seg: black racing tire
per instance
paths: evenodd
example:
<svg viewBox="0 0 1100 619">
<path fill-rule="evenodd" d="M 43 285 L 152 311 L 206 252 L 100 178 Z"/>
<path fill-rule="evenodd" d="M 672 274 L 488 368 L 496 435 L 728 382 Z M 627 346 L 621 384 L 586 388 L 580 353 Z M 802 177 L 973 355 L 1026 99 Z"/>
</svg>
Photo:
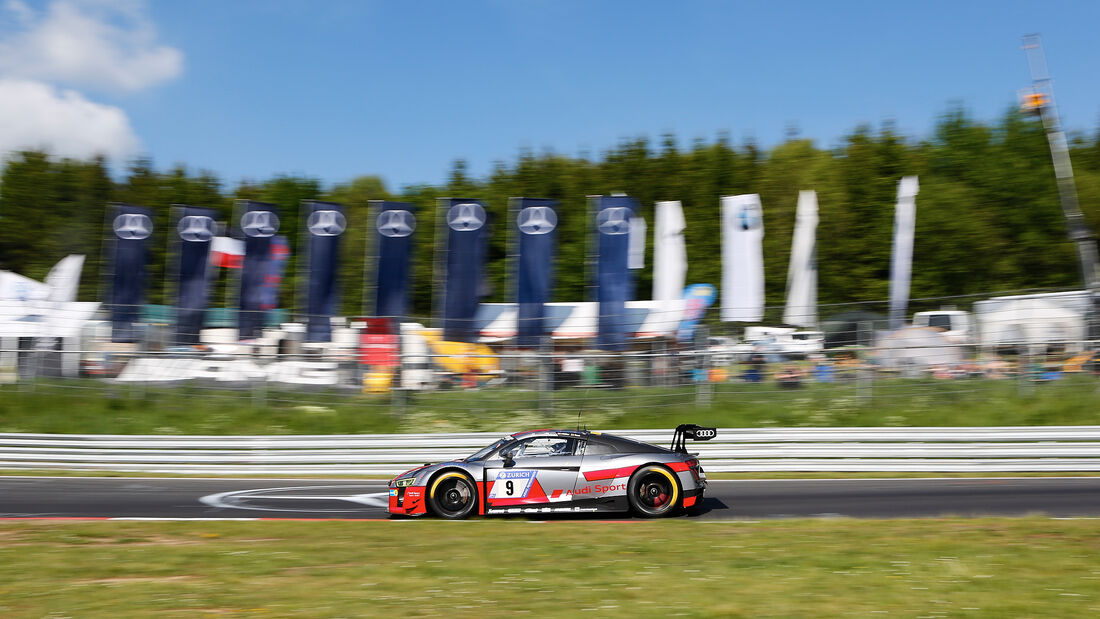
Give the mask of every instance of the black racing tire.
<svg viewBox="0 0 1100 619">
<path fill-rule="evenodd" d="M 433 478 L 428 488 L 428 504 L 432 512 L 441 518 L 454 520 L 465 519 L 475 512 L 478 502 L 478 496 L 475 483 L 466 473 L 455 470 L 443 472 Z"/>
<path fill-rule="evenodd" d="M 668 516 L 675 512 L 682 501 L 683 493 L 676 475 L 666 467 L 654 463 L 639 468 L 632 476 L 628 483 L 627 493 L 630 506 L 635 513 L 643 517 L 652 518 Z"/>
</svg>

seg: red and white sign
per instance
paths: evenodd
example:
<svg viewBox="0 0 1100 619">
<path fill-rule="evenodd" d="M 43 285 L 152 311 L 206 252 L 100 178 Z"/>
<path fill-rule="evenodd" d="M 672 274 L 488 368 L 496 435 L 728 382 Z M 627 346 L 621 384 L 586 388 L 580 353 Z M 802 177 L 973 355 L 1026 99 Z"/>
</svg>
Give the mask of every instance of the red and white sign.
<svg viewBox="0 0 1100 619">
<path fill-rule="evenodd" d="M 229 237 L 217 236 L 212 239 L 210 258 L 211 264 L 218 267 L 231 268 L 241 268 L 243 261 L 245 250 L 243 241 Z"/>
</svg>

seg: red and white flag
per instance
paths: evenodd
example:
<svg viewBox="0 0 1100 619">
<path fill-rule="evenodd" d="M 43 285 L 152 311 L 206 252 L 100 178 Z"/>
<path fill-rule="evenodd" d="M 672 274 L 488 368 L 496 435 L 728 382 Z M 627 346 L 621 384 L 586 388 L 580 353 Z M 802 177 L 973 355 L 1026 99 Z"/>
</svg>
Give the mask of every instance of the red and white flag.
<svg viewBox="0 0 1100 619">
<path fill-rule="evenodd" d="M 245 250 L 245 246 L 243 241 L 229 237 L 221 236 L 217 236 L 212 239 L 210 254 L 210 258 L 211 264 L 218 267 L 233 268 L 241 268 L 243 261 Z"/>
</svg>

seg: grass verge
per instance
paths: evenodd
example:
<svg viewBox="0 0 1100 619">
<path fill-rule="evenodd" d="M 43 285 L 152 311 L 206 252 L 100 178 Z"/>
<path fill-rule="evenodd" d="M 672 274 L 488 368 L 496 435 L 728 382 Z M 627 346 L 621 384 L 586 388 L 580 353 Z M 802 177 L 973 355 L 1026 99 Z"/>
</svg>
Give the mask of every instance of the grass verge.
<svg viewBox="0 0 1100 619">
<path fill-rule="evenodd" d="M 0 523 L 0 615 L 13 617 L 48 616 L 113 617 L 292 616 L 331 617 L 403 615 L 465 617 L 512 616 L 529 612 L 536 616 L 645 616 L 668 615 L 740 617 L 861 616 L 1070 617 L 1100 613 L 1100 531 L 1095 520 L 1018 519 L 713 521 L 676 520 L 634 523 L 493 521 L 453 522 L 44 522 Z"/>
<path fill-rule="evenodd" d="M 869 389 L 850 384 L 811 384 L 796 390 L 781 390 L 770 384 L 727 383 L 715 385 L 707 407 L 694 388 L 635 388 L 620 390 L 563 390 L 552 394 L 552 411 L 540 410 L 537 393 L 507 388 L 491 390 L 412 394 L 406 403 L 396 406 L 390 396 L 268 391 L 261 399 L 246 392 L 177 388 L 125 387 L 103 383 L 53 381 L 29 385 L 0 385 L 0 432 L 91 434 L 331 434 L 474 431 L 515 431 L 534 427 L 647 428 L 669 428 L 686 421 L 725 427 L 780 427 L 1083 425 L 1100 424 L 1100 383 L 1095 377 L 1077 376 L 1042 384 L 1024 386 L 1005 380 L 880 380 Z"/>
</svg>

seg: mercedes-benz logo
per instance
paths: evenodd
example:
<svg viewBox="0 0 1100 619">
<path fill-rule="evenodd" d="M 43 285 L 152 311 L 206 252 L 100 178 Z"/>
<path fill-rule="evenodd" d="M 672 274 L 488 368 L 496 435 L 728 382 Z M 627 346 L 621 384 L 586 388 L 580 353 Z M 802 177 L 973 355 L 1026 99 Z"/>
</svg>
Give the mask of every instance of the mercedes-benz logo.
<svg viewBox="0 0 1100 619">
<path fill-rule="evenodd" d="M 149 217 L 143 214 L 137 213 L 130 214 L 121 214 L 116 217 L 113 222 L 113 228 L 115 233 L 118 238 L 126 240 L 140 240 L 149 237 L 152 231 L 152 223 Z"/>
<path fill-rule="evenodd" d="M 533 206 L 522 209 L 518 216 L 517 223 L 518 228 L 525 234 L 534 235 L 547 234 L 555 229 L 557 222 L 557 217 L 555 212 L 552 208 L 545 206 Z"/>
<path fill-rule="evenodd" d="M 416 218 L 410 211 L 404 210 L 392 209 L 383 211 L 379 215 L 376 222 L 376 228 L 381 235 L 392 238 L 397 238 L 406 237 L 412 234 L 416 227 Z"/>
<path fill-rule="evenodd" d="M 206 242 L 211 240 L 216 234 L 216 229 L 214 220 L 208 216 L 196 215 L 189 215 L 180 218 L 177 228 L 179 237 L 185 241 L 192 242 Z"/>
<path fill-rule="evenodd" d="M 632 214 L 631 208 L 625 207 L 608 207 L 599 212 L 597 218 L 597 226 L 599 231 L 604 234 L 611 235 L 615 235 L 628 234 L 630 227 L 630 221 Z"/>
<path fill-rule="evenodd" d="M 241 220 L 241 228 L 246 235 L 253 237 L 269 237 L 274 235 L 279 229 L 279 221 L 277 216 L 273 212 L 264 210 L 246 211 Z"/>
<path fill-rule="evenodd" d="M 319 236 L 335 236 L 341 234 L 346 228 L 346 220 L 343 214 L 336 210 L 317 210 L 311 213 L 307 221 L 307 226 L 312 235 Z"/>
<path fill-rule="evenodd" d="M 479 229 L 485 224 L 486 216 L 484 209 L 480 204 L 474 203 L 460 203 L 455 205 L 449 210 L 447 220 L 448 224 L 453 230 L 460 231 L 474 231 Z"/>
</svg>

